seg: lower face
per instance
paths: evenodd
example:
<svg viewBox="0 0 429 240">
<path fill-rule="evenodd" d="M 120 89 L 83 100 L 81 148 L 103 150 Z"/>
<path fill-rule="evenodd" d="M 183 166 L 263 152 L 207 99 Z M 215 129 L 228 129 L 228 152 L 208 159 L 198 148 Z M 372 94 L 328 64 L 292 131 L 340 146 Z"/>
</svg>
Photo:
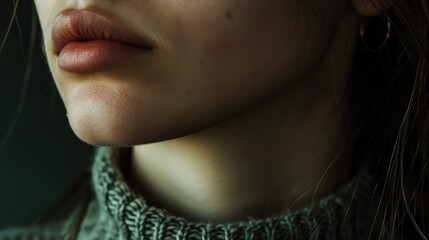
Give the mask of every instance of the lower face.
<svg viewBox="0 0 429 240">
<path fill-rule="evenodd" d="M 69 122 L 76 135 L 84 141 L 94 145 L 127 146 L 166 140 L 197 132 L 215 125 L 248 110 L 262 100 L 303 79 L 326 53 L 342 13 L 347 7 L 347 0 L 273 0 L 269 1 L 251 0 L 201 0 L 197 1 L 181 0 L 144 1 L 138 0 L 121 1 L 69 0 L 60 1 L 50 0 L 35 0 L 44 36 L 48 62 L 56 84 L 67 109 Z M 149 53 L 142 53 L 126 63 L 116 62 L 104 68 L 85 68 L 81 71 L 61 65 L 61 58 L 55 50 L 52 34 L 54 20 L 62 11 L 71 9 L 91 9 L 111 17 L 134 34 L 151 38 L 155 48 Z"/>
</svg>

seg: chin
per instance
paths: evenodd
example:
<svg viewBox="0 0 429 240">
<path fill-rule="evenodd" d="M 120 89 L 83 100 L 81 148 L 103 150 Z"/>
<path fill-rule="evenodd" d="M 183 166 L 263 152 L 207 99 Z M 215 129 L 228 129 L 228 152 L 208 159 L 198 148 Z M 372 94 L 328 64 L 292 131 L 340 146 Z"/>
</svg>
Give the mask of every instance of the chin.
<svg viewBox="0 0 429 240">
<path fill-rule="evenodd" d="M 81 84 L 65 94 L 65 104 L 70 125 L 75 134 L 84 142 L 96 146 L 104 146 L 125 147 L 159 142 L 179 138 L 200 132 L 229 120 L 252 108 L 262 97 L 254 96 L 248 99 L 235 96 L 235 98 L 229 97 L 221 98 L 219 93 L 209 97 L 194 95 L 194 98 L 171 93 L 162 95 L 165 91 L 156 89 L 152 91 L 141 91 L 120 86 L 113 87 L 90 84 Z M 234 99 L 237 101 L 222 101 L 225 99 Z"/>
<path fill-rule="evenodd" d="M 77 137 L 84 142 L 91 145 L 98 146 L 125 147 L 161 141 L 174 137 L 178 135 L 177 130 L 172 128 L 168 129 L 165 127 L 168 122 L 162 122 L 158 119 L 170 119 L 168 118 L 159 116 L 155 108 L 146 107 L 145 103 L 133 104 L 133 100 L 121 95 L 116 95 L 113 91 L 102 89 L 91 90 L 93 88 L 83 89 L 79 88 L 66 103 L 67 115 L 70 126 Z"/>
<path fill-rule="evenodd" d="M 222 122 L 228 118 L 197 119 L 169 118 L 159 118 L 152 116 L 131 116 L 118 113 L 114 114 L 106 114 L 91 112 L 78 111 L 76 115 L 71 112 L 68 113 L 68 119 L 71 127 L 76 136 L 85 143 L 95 146 L 128 147 L 138 145 L 154 143 L 183 137 L 203 131 Z"/>
<path fill-rule="evenodd" d="M 84 142 L 91 145 L 96 146 L 123 147 L 128 147 L 132 146 L 157 142 L 166 140 L 170 139 L 165 136 L 158 134 L 145 133 L 140 131 L 130 131 L 129 129 L 119 128 L 89 128 L 85 126 L 80 125 L 75 127 L 74 128 L 72 124 L 72 128 L 77 137 Z"/>
<path fill-rule="evenodd" d="M 137 125 L 129 119 L 124 119 L 119 122 L 114 119 L 110 119 L 106 118 L 102 119 L 80 118 L 75 119 L 69 116 L 69 122 L 72 129 L 76 136 L 85 143 L 95 146 L 126 147 L 157 142 L 167 140 L 172 138 L 180 134 L 169 133 L 169 135 L 162 131 L 154 131 L 154 128 L 144 127 L 142 126 L 153 126 L 142 122 Z M 136 126 L 140 126 L 137 129 Z"/>
</svg>

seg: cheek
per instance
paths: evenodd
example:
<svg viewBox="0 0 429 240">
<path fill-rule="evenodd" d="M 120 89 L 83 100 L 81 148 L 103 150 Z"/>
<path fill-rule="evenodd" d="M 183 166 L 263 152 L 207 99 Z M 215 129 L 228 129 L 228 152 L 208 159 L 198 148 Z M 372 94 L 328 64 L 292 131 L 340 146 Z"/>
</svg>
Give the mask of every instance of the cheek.
<svg viewBox="0 0 429 240">
<path fill-rule="evenodd" d="M 48 23 L 50 15 L 53 12 L 54 6 L 55 5 L 52 0 L 34 0 L 34 1 L 39 18 L 43 32 L 46 33 L 46 31 L 48 28 Z"/>
<path fill-rule="evenodd" d="M 258 3 L 251 3 L 233 4 L 217 7 L 215 11 L 208 12 L 198 9 L 186 11 L 190 13 L 195 12 L 206 14 L 178 15 L 175 20 L 177 42 L 183 45 L 173 47 L 179 49 L 178 56 L 186 56 L 180 61 L 188 66 L 193 66 L 193 76 L 210 76 L 210 84 L 221 93 L 237 96 L 237 92 L 243 94 L 249 94 L 254 91 L 263 93 L 292 81 L 314 64 L 321 55 L 322 49 L 326 48 L 326 43 L 317 28 L 318 25 L 311 22 L 314 16 L 310 16 L 294 1 L 274 1 L 270 4 Z M 312 37 L 319 40 L 311 42 L 308 36 L 313 33 Z"/>
</svg>

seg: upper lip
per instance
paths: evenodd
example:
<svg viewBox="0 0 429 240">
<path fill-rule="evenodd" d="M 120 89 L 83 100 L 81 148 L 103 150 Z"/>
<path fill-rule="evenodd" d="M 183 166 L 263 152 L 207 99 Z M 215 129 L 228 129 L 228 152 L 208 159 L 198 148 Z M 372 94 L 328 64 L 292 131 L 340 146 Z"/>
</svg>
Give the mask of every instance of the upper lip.
<svg viewBox="0 0 429 240">
<path fill-rule="evenodd" d="M 56 54 L 59 54 L 64 47 L 69 43 L 79 41 L 87 41 L 100 39 L 105 40 L 109 40 L 121 42 L 143 48 L 149 49 L 153 49 L 154 45 L 146 36 L 142 36 L 126 29 L 125 24 L 121 24 L 106 15 L 90 9 L 85 9 L 79 10 L 73 9 L 71 10 L 66 10 L 61 13 L 54 19 L 52 31 L 52 38 L 54 45 L 54 50 Z"/>
</svg>

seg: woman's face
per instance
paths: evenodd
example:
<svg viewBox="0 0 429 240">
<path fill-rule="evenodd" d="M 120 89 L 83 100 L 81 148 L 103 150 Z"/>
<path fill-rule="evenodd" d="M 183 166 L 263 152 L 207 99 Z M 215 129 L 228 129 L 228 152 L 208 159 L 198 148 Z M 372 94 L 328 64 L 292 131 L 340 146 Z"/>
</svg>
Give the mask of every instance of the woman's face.
<svg viewBox="0 0 429 240">
<path fill-rule="evenodd" d="M 120 146 L 141 144 L 178 137 L 210 127 L 247 110 L 265 98 L 304 79 L 326 53 L 331 40 L 345 11 L 349 9 L 348 0 L 215 0 L 110 0 L 106 1 L 88 0 L 35 0 L 43 31 L 48 62 L 58 88 L 67 110 L 69 121 L 75 133 L 85 142 L 96 145 L 111 145 Z M 77 58 L 67 64 L 72 55 L 62 54 L 56 49 L 53 38 L 56 27 L 65 21 L 64 14 L 74 12 L 70 9 L 91 11 L 107 17 L 133 35 L 149 39 L 154 50 L 138 53 L 130 59 L 115 55 L 119 60 L 89 67 L 94 62 L 102 62 L 97 54 L 91 56 L 93 49 L 85 52 L 85 48 L 78 48 Z M 94 47 L 86 43 L 86 49 Z M 81 56 L 88 58 L 79 62 Z"/>
</svg>

